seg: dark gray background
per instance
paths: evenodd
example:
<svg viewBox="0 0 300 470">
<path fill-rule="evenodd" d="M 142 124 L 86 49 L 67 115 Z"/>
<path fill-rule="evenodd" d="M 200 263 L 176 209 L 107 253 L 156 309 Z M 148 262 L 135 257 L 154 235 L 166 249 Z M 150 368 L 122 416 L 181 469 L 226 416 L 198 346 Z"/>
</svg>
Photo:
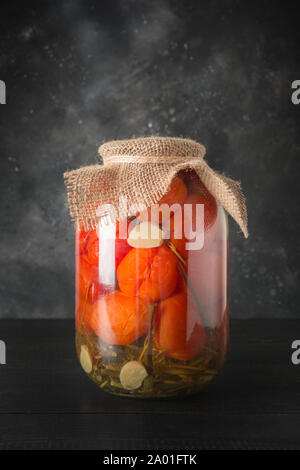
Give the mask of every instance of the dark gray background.
<svg viewBox="0 0 300 470">
<path fill-rule="evenodd" d="M 298 261 L 299 257 L 299 124 L 300 108 L 291 104 L 291 81 L 300 78 L 300 25 L 295 2 L 261 1 L 257 2 L 241 1 L 85 1 L 67 1 L 11 2 L 1 2 L 0 79 L 5 80 L 7 88 L 7 105 L 0 105 L 1 191 L 1 271 L 0 278 L 1 300 L 0 317 L 72 317 L 74 306 L 74 230 L 69 218 L 62 176 L 64 171 L 96 162 L 97 146 L 105 140 L 150 135 L 184 136 L 198 140 L 207 146 L 207 159 L 212 167 L 242 181 L 248 204 L 250 239 L 244 240 L 235 223 L 231 221 L 231 309 L 233 317 L 299 317 Z"/>
</svg>

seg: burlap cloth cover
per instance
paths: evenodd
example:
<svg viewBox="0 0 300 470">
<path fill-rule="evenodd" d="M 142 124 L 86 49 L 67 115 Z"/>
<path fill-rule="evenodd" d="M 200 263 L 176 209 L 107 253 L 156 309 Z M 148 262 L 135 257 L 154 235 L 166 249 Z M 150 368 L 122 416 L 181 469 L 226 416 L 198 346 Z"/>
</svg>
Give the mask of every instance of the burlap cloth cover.
<svg viewBox="0 0 300 470">
<path fill-rule="evenodd" d="M 245 200 L 240 183 L 213 171 L 204 160 L 205 150 L 204 146 L 192 140 L 176 138 L 151 137 L 107 142 L 100 146 L 99 153 L 103 160 L 103 165 L 95 165 L 83 167 L 64 174 L 71 217 L 75 222 L 83 224 L 85 229 L 95 228 L 100 218 L 99 214 L 107 220 L 112 221 L 132 215 L 128 209 L 132 204 L 141 203 L 149 206 L 158 202 L 167 190 L 173 177 L 182 169 L 194 169 L 204 184 L 217 200 L 239 225 L 245 237 L 248 237 L 247 224 L 247 213 Z M 103 211 L 99 210 L 99 206 L 104 204 L 113 204 L 118 210 L 118 215 L 108 207 Z M 127 202 L 127 207 L 119 207 L 120 196 L 126 196 Z"/>
</svg>

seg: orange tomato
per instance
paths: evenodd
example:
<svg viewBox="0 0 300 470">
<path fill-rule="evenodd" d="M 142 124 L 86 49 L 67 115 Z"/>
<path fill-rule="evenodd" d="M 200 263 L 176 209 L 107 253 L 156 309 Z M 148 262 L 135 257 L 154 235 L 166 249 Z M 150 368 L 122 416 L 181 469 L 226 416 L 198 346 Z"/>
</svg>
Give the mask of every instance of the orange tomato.
<svg viewBox="0 0 300 470">
<path fill-rule="evenodd" d="M 148 313 L 149 305 L 147 301 L 137 297 L 131 297 L 117 290 L 102 297 L 94 304 L 89 320 L 89 324 L 95 334 L 99 336 L 104 341 L 110 344 L 119 345 L 125 345 L 130 344 L 145 334 L 148 328 Z"/>
<path fill-rule="evenodd" d="M 164 245 L 160 247 L 151 249 L 133 249 L 124 257 L 119 266 L 117 272 L 117 277 L 120 289 L 128 295 L 135 296 L 139 296 L 147 299 L 153 302 L 167 297 L 172 294 L 176 287 L 178 277 L 177 262 L 176 256 Z"/>
<path fill-rule="evenodd" d="M 138 215 L 139 219 L 151 221 L 151 214 L 154 221 L 158 221 L 160 224 L 162 221 L 162 213 L 158 211 L 164 203 L 170 207 L 174 204 L 182 205 L 182 204 L 186 198 L 187 194 L 187 189 L 185 184 L 179 177 L 174 177 L 167 192 L 163 196 L 158 203 L 158 207 L 154 209 L 154 207 L 150 207 L 146 210 L 142 212 Z"/>
<path fill-rule="evenodd" d="M 189 360 L 197 356 L 204 346 L 206 339 L 205 329 L 197 312 L 196 307 L 192 304 L 187 306 L 187 296 L 183 293 L 179 293 L 159 303 L 156 313 L 155 320 L 156 327 L 154 337 L 156 347 L 161 350 L 167 350 L 163 353 L 169 357 L 180 360 Z"/>
<path fill-rule="evenodd" d="M 133 248 L 123 259 L 119 265 L 117 272 L 117 277 L 120 289 L 128 295 L 132 296 L 136 296 L 138 290 L 146 275 L 150 268 L 152 262 L 155 255 L 157 255 L 158 250 L 157 248 L 149 249 L 137 249 Z"/>
</svg>

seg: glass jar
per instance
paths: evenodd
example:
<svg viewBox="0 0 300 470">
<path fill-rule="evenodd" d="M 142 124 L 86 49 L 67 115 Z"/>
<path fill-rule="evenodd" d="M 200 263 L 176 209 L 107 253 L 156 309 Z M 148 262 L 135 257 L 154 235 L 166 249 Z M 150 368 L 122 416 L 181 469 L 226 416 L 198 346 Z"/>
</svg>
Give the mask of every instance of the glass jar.
<svg viewBox="0 0 300 470">
<path fill-rule="evenodd" d="M 76 230 L 76 348 L 81 365 L 90 378 L 104 390 L 117 395 L 145 398 L 178 396 L 192 394 L 202 389 L 217 373 L 224 361 L 228 344 L 229 306 L 228 301 L 228 230 L 227 215 L 192 170 L 184 170 L 173 179 L 168 191 L 156 205 L 140 212 L 124 221 L 106 225 L 99 224 L 97 229 L 86 231 L 78 226 Z"/>
</svg>

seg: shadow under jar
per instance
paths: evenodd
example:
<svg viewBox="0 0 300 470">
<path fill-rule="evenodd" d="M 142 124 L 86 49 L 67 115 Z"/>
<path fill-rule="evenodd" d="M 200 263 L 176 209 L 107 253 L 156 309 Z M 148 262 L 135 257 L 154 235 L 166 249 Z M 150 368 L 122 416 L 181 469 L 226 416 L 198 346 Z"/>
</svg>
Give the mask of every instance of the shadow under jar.
<svg viewBox="0 0 300 470">
<path fill-rule="evenodd" d="M 143 211 L 128 220 L 109 225 L 98 225 L 97 229 L 86 231 L 77 227 L 76 232 L 76 345 L 78 357 L 84 370 L 103 390 L 119 395 L 144 398 L 180 396 L 194 393 L 202 389 L 217 373 L 224 361 L 228 344 L 229 309 L 228 300 L 228 226 L 226 214 L 193 171 L 183 171 L 174 178 L 167 192 L 155 207 Z"/>
</svg>

